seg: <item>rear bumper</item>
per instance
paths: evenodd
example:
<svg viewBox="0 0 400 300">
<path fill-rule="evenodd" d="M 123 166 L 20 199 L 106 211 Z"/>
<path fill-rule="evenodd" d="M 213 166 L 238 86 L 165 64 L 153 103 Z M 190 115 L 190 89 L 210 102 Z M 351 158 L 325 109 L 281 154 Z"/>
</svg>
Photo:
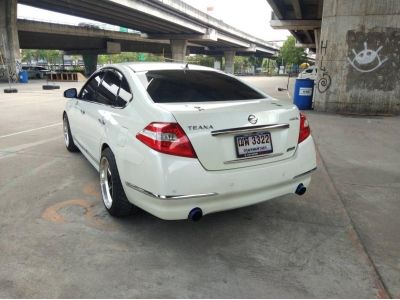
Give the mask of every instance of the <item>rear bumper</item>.
<svg viewBox="0 0 400 300">
<path fill-rule="evenodd" d="M 144 177 L 134 181 L 132 180 L 138 176 L 133 173 L 125 172 L 122 180 L 127 197 L 132 203 L 154 215 L 160 218 L 168 220 L 187 219 L 189 212 L 195 207 L 201 208 L 204 214 L 227 210 L 255 204 L 284 195 L 294 193 L 300 183 L 307 187 L 311 179 L 311 173 L 316 167 L 316 156 L 313 139 L 309 137 L 299 145 L 295 154 L 291 159 L 245 168 L 222 171 L 206 171 L 197 160 L 184 159 L 177 167 L 176 163 L 158 170 L 153 176 L 152 180 L 153 184 L 149 184 Z M 133 170 L 138 171 L 137 165 Z"/>
</svg>

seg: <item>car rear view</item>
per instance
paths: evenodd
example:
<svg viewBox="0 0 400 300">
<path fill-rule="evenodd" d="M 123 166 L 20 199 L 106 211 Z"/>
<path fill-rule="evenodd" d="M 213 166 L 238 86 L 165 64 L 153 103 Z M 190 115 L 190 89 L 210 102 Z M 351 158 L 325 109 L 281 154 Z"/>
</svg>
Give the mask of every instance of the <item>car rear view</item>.
<svg viewBox="0 0 400 300">
<path fill-rule="evenodd" d="M 127 181 L 127 190 L 140 207 L 163 219 L 177 219 L 196 218 L 200 215 L 250 205 L 291 193 L 303 194 L 310 181 L 310 174 L 316 167 L 316 154 L 307 119 L 295 106 L 284 104 L 243 83 L 234 77 L 208 68 L 180 65 L 179 68 L 171 68 L 143 70 L 135 73 L 153 106 L 172 114 L 175 122 L 162 122 L 153 119 L 135 136 L 143 146 L 154 151 L 140 166 L 144 170 L 152 169 L 153 179 L 151 183 L 136 177 L 134 182 Z"/>
</svg>

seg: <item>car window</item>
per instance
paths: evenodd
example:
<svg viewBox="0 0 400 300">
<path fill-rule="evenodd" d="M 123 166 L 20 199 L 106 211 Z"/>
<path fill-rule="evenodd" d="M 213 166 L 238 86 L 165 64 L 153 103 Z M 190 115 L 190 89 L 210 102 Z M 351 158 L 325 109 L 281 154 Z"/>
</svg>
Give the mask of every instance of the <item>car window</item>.
<svg viewBox="0 0 400 300">
<path fill-rule="evenodd" d="M 122 79 L 120 88 L 118 94 L 116 105 L 118 107 L 123 107 L 131 100 L 133 96 L 126 78 L 121 75 Z"/>
<path fill-rule="evenodd" d="M 228 101 L 237 100 L 249 100 L 266 98 L 265 96 L 236 79 L 221 73 L 212 71 L 194 70 L 158 70 L 154 71 L 149 71 L 145 74 L 147 81 L 142 79 L 141 82 L 147 82 L 146 90 L 154 102 L 159 103 L 188 102 Z"/>
<path fill-rule="evenodd" d="M 96 91 L 101 81 L 104 74 L 103 72 L 100 72 L 89 80 L 86 84 L 81 90 L 79 98 L 85 100 L 92 101 L 96 101 Z"/>
<path fill-rule="evenodd" d="M 312 73 L 313 69 L 306 69 L 305 72 L 308 73 Z"/>
<path fill-rule="evenodd" d="M 113 71 L 107 71 L 102 81 L 97 90 L 96 101 L 96 102 L 107 105 L 110 105 L 114 106 L 116 102 L 116 98 L 118 94 L 119 86 L 120 88 L 121 81 L 118 75 Z"/>
</svg>

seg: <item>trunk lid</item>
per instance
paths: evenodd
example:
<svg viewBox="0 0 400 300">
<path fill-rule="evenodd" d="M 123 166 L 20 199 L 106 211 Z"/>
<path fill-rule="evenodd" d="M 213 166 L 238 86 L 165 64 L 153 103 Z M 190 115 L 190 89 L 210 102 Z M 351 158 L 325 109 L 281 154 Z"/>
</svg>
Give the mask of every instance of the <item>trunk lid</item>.
<svg viewBox="0 0 400 300">
<path fill-rule="evenodd" d="M 287 159 L 293 156 L 297 147 L 299 132 L 299 111 L 294 105 L 287 105 L 275 100 L 267 99 L 262 100 L 228 101 L 221 102 L 165 104 L 158 104 L 164 109 L 169 110 L 186 133 L 191 142 L 200 162 L 205 169 L 212 171 L 232 169 L 253 166 Z M 259 153 L 257 149 L 263 150 L 262 154 L 244 157 L 243 147 L 257 147 L 251 149 Z M 271 150 L 268 144 L 265 144 L 269 132 L 272 145 Z M 249 119 L 251 115 L 258 119 L 255 124 L 251 124 Z M 256 144 L 252 146 L 253 139 L 256 142 L 262 138 L 261 148 Z M 252 134 L 264 134 L 258 136 L 252 137 Z"/>
</svg>

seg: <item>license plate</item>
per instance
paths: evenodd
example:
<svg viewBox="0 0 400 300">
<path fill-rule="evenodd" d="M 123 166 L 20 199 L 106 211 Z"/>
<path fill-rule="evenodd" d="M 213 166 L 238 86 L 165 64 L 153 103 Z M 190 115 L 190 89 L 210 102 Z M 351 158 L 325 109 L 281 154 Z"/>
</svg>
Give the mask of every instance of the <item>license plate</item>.
<svg viewBox="0 0 400 300">
<path fill-rule="evenodd" d="M 273 152 L 271 136 L 269 132 L 261 132 L 259 133 L 255 133 L 237 136 L 235 136 L 236 153 L 238 158 L 248 157 L 266 154 Z"/>
</svg>

